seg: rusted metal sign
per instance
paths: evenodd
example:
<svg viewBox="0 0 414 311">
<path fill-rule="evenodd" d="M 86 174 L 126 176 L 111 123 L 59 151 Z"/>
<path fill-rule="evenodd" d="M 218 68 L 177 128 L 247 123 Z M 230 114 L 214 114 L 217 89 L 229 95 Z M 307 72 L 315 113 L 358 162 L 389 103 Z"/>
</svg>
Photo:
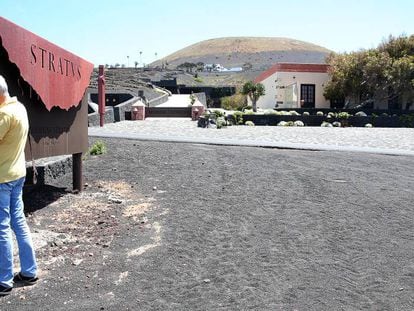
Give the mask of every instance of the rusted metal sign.
<svg viewBox="0 0 414 311">
<path fill-rule="evenodd" d="M 87 127 L 88 107 L 87 97 L 85 93 L 88 86 L 93 68 L 92 64 L 45 40 L 5 19 L 0 16 L 0 74 L 4 76 L 9 86 L 9 92 L 11 96 L 17 96 L 27 109 L 30 126 L 30 139 L 25 151 L 27 160 L 42 158 L 60 155 L 73 155 L 73 171 L 74 189 L 82 190 L 82 165 L 81 154 L 88 149 L 88 131 Z"/>
<path fill-rule="evenodd" d="M 19 68 L 21 77 L 34 89 L 49 112 L 53 107 L 57 107 L 67 110 L 72 107 L 76 107 L 80 102 L 89 83 L 93 65 L 79 57 L 65 50 L 21 27 L 1 17 L 0 18 L 0 34 L 1 44 L 7 52 L 9 60 Z"/>
</svg>

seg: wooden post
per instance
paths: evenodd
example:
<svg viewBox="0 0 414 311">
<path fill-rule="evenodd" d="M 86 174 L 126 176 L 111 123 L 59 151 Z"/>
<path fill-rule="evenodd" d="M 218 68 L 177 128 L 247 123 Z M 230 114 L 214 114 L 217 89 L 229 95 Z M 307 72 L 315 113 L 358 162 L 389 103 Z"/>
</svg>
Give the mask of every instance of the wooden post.
<svg viewBox="0 0 414 311">
<path fill-rule="evenodd" d="M 105 95 L 105 84 L 104 67 L 103 65 L 99 65 L 98 82 L 98 104 L 100 119 L 100 127 L 104 127 L 104 122 L 106 106 Z"/>
<path fill-rule="evenodd" d="M 79 192 L 81 192 L 83 188 L 82 166 L 82 153 L 77 153 L 72 155 L 72 165 L 73 185 L 73 190 Z"/>
</svg>

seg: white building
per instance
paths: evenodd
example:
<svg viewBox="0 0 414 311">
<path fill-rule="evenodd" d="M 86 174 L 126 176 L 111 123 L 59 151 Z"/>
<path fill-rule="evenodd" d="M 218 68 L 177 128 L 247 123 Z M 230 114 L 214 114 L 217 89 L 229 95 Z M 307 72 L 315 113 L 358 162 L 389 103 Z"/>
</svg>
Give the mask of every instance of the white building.
<svg viewBox="0 0 414 311">
<path fill-rule="evenodd" d="M 257 102 L 257 107 L 263 109 L 284 108 L 330 108 L 330 102 L 324 98 L 323 93 L 325 84 L 330 80 L 328 73 L 328 64 L 311 64 L 289 63 L 277 63 L 257 77 L 254 82 L 263 84 L 265 88 L 265 95 L 259 98 Z"/>
<path fill-rule="evenodd" d="M 204 70 L 207 71 L 214 71 L 219 72 L 225 71 L 229 70 L 227 69 L 220 64 L 205 64 L 204 66 Z"/>
</svg>

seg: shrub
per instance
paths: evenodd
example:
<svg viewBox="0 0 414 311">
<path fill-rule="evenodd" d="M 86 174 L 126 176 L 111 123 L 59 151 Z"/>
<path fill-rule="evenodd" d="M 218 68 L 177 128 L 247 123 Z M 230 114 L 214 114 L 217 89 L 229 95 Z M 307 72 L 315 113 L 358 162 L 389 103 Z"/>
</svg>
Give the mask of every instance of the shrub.
<svg viewBox="0 0 414 311">
<path fill-rule="evenodd" d="M 342 119 L 348 119 L 351 115 L 347 112 L 341 112 L 337 114 L 337 118 Z"/>
<path fill-rule="evenodd" d="M 241 111 L 243 108 L 247 107 L 247 101 L 246 96 L 245 96 L 241 94 L 235 94 L 235 95 L 223 97 L 220 99 L 221 107 L 222 108 L 228 110 L 237 110 Z"/>
<path fill-rule="evenodd" d="M 301 127 L 305 126 L 303 122 L 299 120 L 295 121 L 294 120 L 293 126 Z"/>
<path fill-rule="evenodd" d="M 256 113 L 254 111 L 249 109 L 245 109 L 244 112 L 244 114 L 248 115 L 252 115 Z"/>
<path fill-rule="evenodd" d="M 328 119 L 332 118 L 336 118 L 336 113 L 332 112 L 328 112 L 327 117 Z"/>
<path fill-rule="evenodd" d="M 234 122 L 236 125 L 240 125 L 243 124 L 243 113 L 239 111 L 237 111 L 232 114 Z"/>
<path fill-rule="evenodd" d="M 342 124 L 340 123 L 342 122 L 336 121 L 331 124 L 335 127 L 341 127 Z"/>
<path fill-rule="evenodd" d="M 308 116 L 311 114 L 309 112 L 305 111 L 305 113 L 304 111 L 302 115 L 304 116 Z"/>
<path fill-rule="evenodd" d="M 365 113 L 366 112 L 360 111 L 356 113 L 355 112 L 355 116 L 362 117 L 367 117 L 367 114 Z"/>
<path fill-rule="evenodd" d="M 331 123 L 327 122 L 324 121 L 321 125 L 321 127 L 333 127 L 333 125 Z"/>
<path fill-rule="evenodd" d="M 318 116 L 324 116 L 324 113 L 321 111 L 319 111 L 315 114 Z"/>
<path fill-rule="evenodd" d="M 89 150 L 89 154 L 92 155 L 100 155 L 105 154 L 107 150 L 106 146 L 104 142 L 100 140 L 98 140 L 93 144 Z"/>
<path fill-rule="evenodd" d="M 405 115 L 401 115 L 399 118 L 402 123 L 405 127 L 414 127 L 414 114 L 407 114 Z"/>
<path fill-rule="evenodd" d="M 266 109 L 265 111 L 264 109 L 264 114 L 267 115 L 276 115 L 278 114 L 277 111 L 276 111 L 272 109 Z"/>
<path fill-rule="evenodd" d="M 190 96 L 190 100 L 191 106 L 195 103 L 196 99 L 196 96 L 192 93 Z"/>
<path fill-rule="evenodd" d="M 245 125 L 250 126 L 255 126 L 255 124 L 251 121 L 247 121 L 246 120 Z"/>
<path fill-rule="evenodd" d="M 214 109 L 213 114 L 216 119 L 222 117 L 224 117 L 225 114 L 223 114 L 225 113 L 219 110 L 215 110 Z"/>
<path fill-rule="evenodd" d="M 372 128 L 374 126 L 370 123 L 368 123 L 364 125 L 366 126 L 364 127 L 368 128 Z"/>
<path fill-rule="evenodd" d="M 217 129 L 219 129 L 223 127 L 226 127 L 227 125 L 227 123 L 224 117 L 217 117 L 216 121 L 216 125 Z"/>
</svg>

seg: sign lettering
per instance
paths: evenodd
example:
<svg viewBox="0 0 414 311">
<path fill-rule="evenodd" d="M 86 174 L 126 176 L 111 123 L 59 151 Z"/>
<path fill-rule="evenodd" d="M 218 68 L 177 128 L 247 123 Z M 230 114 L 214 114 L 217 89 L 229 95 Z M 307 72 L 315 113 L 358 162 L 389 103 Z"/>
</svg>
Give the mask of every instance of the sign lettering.
<svg viewBox="0 0 414 311">
<path fill-rule="evenodd" d="M 29 62 L 33 65 L 37 65 L 44 69 L 48 70 L 67 77 L 74 78 L 78 81 L 82 79 L 81 66 L 76 64 L 72 61 L 63 57 L 56 55 L 51 51 L 49 51 L 44 48 L 32 44 L 30 50 L 31 57 Z"/>
</svg>

